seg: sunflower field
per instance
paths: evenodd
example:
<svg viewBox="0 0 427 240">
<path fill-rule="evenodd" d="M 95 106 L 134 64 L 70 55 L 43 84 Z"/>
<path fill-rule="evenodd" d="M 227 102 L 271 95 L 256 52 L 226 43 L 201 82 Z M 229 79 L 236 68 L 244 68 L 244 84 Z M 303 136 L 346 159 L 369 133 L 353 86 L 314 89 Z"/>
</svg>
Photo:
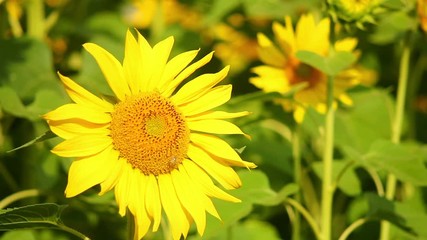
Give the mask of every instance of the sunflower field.
<svg viewBox="0 0 427 240">
<path fill-rule="evenodd" d="M 427 29 L 427 0 L 79 0 L 0 0 L 0 240 L 178 240 L 182 239 L 197 240 L 406 240 L 427 239 Z"/>
</svg>

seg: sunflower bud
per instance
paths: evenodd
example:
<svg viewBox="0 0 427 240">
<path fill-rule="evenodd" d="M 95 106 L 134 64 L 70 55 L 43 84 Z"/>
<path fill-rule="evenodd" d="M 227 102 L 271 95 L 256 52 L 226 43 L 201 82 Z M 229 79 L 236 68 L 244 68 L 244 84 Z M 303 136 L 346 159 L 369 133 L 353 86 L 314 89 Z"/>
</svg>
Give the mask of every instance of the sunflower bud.
<svg viewBox="0 0 427 240">
<path fill-rule="evenodd" d="M 380 5 L 384 0 L 328 0 L 328 4 L 329 6 L 330 12 L 333 16 L 342 20 L 348 24 L 355 24 L 357 28 L 364 29 L 363 23 L 375 23 L 375 15 L 383 11 Z"/>
</svg>

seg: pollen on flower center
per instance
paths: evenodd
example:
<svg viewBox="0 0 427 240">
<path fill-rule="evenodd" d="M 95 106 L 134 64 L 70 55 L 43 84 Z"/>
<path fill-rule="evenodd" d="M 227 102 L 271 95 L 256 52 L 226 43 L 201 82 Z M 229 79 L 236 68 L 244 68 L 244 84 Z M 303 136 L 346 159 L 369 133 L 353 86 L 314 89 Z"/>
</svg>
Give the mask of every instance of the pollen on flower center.
<svg viewBox="0 0 427 240">
<path fill-rule="evenodd" d="M 114 148 L 120 153 L 120 157 L 124 158 L 135 168 L 140 169 L 142 173 L 149 175 L 151 174 L 156 175 L 168 173 L 177 168 L 186 156 L 189 140 L 189 130 L 183 116 L 169 100 L 163 97 L 157 92 L 145 93 L 139 95 L 128 97 L 123 101 L 116 104 L 114 112 L 112 113 L 111 130 L 111 136 Z"/>
</svg>

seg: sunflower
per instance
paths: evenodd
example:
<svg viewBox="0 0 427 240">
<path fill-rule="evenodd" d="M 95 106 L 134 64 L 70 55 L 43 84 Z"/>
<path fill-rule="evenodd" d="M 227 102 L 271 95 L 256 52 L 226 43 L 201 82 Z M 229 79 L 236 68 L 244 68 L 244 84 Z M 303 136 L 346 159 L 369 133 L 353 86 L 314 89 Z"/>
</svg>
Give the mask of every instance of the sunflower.
<svg viewBox="0 0 427 240">
<path fill-rule="evenodd" d="M 133 214 L 136 228 L 134 239 L 141 239 L 152 226 L 153 233 L 159 229 L 163 210 L 169 220 L 172 235 L 174 239 L 187 236 L 190 224 L 194 221 L 201 236 L 204 232 L 207 212 L 216 217 L 220 218 L 211 200 L 212 197 L 232 202 L 241 201 L 224 191 L 215 184 L 212 178 L 226 189 L 234 189 L 241 186 L 241 181 L 232 166 L 255 168 L 254 164 L 242 160 L 235 150 L 226 142 L 215 134 L 244 134 L 237 126 L 225 120 L 248 115 L 246 111 L 233 113 L 212 110 L 230 100 L 232 85 L 216 85 L 225 78 L 229 70 L 228 66 L 216 73 L 199 75 L 178 88 L 191 74 L 211 60 L 213 52 L 191 64 L 199 50 L 184 52 L 167 61 L 175 39 L 170 37 L 151 47 L 143 36 L 138 33 L 136 39 L 129 30 L 126 35 L 125 56 L 122 64 L 108 52 L 96 44 L 87 43 L 83 46 L 96 60 L 115 96 L 114 102 L 96 96 L 83 88 L 69 78 L 58 74 L 68 94 L 74 103 L 64 105 L 44 115 L 52 131 L 65 140 L 52 149 L 53 153 L 63 157 L 76 157 L 69 169 L 68 183 L 65 191 L 66 197 L 73 197 L 98 184 L 100 185 L 100 196 L 113 188 L 120 215 L 124 216 L 128 210 Z"/>
<path fill-rule="evenodd" d="M 296 86 L 303 86 L 301 90 L 297 91 L 294 96 L 294 102 L 290 102 L 285 100 L 277 100 L 288 110 L 293 110 L 295 120 L 299 123 L 303 121 L 307 107 L 312 107 L 322 113 L 326 111 L 327 83 L 327 76 L 320 71 L 298 60 L 296 54 L 299 50 L 311 51 L 322 56 L 327 56 L 330 50 L 330 43 L 329 39 L 330 29 L 329 19 L 324 18 L 317 25 L 312 14 L 302 16 L 296 26 L 296 30 L 294 31 L 290 16 L 285 17 L 285 26 L 275 22 L 273 25 L 273 31 L 278 47 L 268 38 L 262 33 L 258 33 L 259 53 L 260 60 L 266 64 L 252 68 L 252 71 L 259 76 L 250 78 L 250 82 L 265 92 L 278 92 L 284 94 L 294 90 Z M 356 84 L 360 81 L 360 72 L 355 68 L 351 68 L 343 71 L 335 77 L 334 93 L 336 98 L 349 106 L 352 102 L 345 91 Z M 334 47 L 335 51 L 342 51 L 353 52 L 357 44 L 356 38 L 346 38 L 335 42 Z"/>
</svg>

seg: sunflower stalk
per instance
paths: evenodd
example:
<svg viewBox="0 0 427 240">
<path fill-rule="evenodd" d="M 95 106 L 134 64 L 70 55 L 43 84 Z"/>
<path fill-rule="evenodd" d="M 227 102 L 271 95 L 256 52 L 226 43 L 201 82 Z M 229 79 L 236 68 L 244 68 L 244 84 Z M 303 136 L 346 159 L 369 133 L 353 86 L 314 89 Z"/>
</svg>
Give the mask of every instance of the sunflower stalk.
<svg viewBox="0 0 427 240">
<path fill-rule="evenodd" d="M 28 35 L 31 37 L 41 40 L 43 40 L 43 39 L 45 35 L 45 30 L 44 25 L 45 27 L 44 16 L 45 12 L 44 11 L 44 5 L 43 0 L 29 0 L 27 3 L 26 9 L 28 17 L 27 16 Z"/>
<path fill-rule="evenodd" d="M 396 104 L 395 115 L 392 128 L 392 132 L 391 141 L 395 144 L 399 144 L 401 139 L 401 133 L 402 129 L 405 106 L 405 102 L 407 89 L 408 75 L 409 70 L 410 54 L 411 49 L 409 45 L 409 37 L 404 40 L 404 44 L 402 53 L 400 61 L 399 75 Z M 393 200 L 395 195 L 396 189 L 397 180 L 395 175 L 390 173 L 387 177 L 385 196 L 388 200 Z M 380 240 L 386 240 L 390 239 L 390 222 L 382 221 L 381 224 L 380 236 Z"/>
<path fill-rule="evenodd" d="M 294 179 L 295 183 L 299 186 L 301 186 L 301 158 L 300 139 L 300 135 L 299 126 L 297 125 L 292 136 L 292 145 L 294 165 Z M 292 235 L 292 240 L 300 240 L 301 236 L 300 237 L 301 229 L 301 217 L 299 212 L 295 210 L 295 214 L 292 225 L 293 230 Z M 295 199 L 296 201 L 301 203 L 302 202 L 301 193 L 299 190 L 295 195 Z"/>
</svg>

